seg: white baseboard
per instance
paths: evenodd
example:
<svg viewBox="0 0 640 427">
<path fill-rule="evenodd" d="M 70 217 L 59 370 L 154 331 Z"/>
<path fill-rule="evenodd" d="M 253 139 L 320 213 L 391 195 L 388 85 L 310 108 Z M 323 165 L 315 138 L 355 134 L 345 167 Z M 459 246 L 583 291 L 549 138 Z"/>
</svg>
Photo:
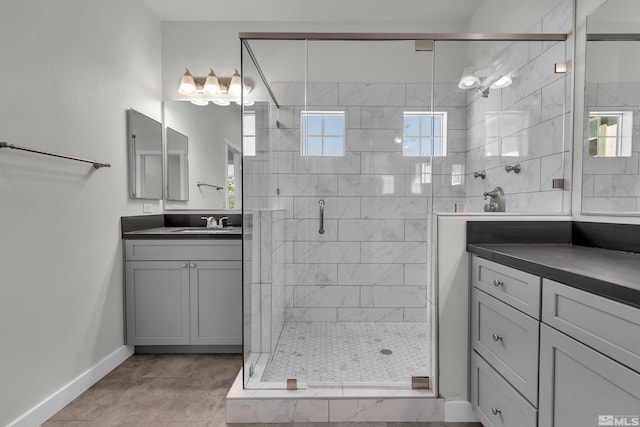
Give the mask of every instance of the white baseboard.
<svg viewBox="0 0 640 427">
<path fill-rule="evenodd" d="M 131 356 L 134 352 L 134 346 L 122 346 L 55 392 L 21 416 L 9 424 L 7 427 L 32 427 L 42 424 L 115 368 Z"/>
<path fill-rule="evenodd" d="M 467 401 L 445 401 L 445 422 L 477 422 L 479 421 L 472 408 L 471 402 Z"/>
</svg>

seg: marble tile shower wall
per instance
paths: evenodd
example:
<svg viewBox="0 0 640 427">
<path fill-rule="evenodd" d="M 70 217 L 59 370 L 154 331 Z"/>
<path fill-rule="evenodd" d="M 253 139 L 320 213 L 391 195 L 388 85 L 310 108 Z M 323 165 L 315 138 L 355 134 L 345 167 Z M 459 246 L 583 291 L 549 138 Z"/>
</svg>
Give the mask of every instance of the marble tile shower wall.
<svg viewBox="0 0 640 427">
<path fill-rule="evenodd" d="M 605 111 L 614 110 L 631 111 L 633 115 L 633 142 L 631 157 L 589 157 L 583 151 L 583 195 L 582 206 L 584 212 L 636 212 L 640 210 L 640 104 L 640 83 L 593 83 L 586 86 L 585 106 L 588 110 L 594 107 L 601 108 Z M 589 122 L 586 112 L 584 122 Z"/>
<path fill-rule="evenodd" d="M 304 157 L 300 155 L 300 115 L 304 105 L 304 85 L 300 83 L 282 83 L 271 85 L 282 107 L 273 111 L 271 164 L 276 172 L 271 178 L 271 194 L 276 194 L 273 204 L 286 211 L 284 269 L 286 320 L 353 321 L 426 321 L 428 270 L 429 214 L 432 209 L 453 211 L 455 203 L 464 200 L 464 185 L 452 185 L 452 165 L 464 165 L 466 114 L 466 97 L 453 85 L 439 85 L 434 88 L 435 110 L 448 112 L 448 155 L 431 161 L 424 157 L 405 157 L 397 140 L 402 137 L 404 111 L 427 111 L 431 96 L 431 84 L 383 84 L 327 83 L 308 85 L 308 110 L 343 110 L 346 114 L 346 140 L 345 155 L 341 157 Z M 319 199 L 325 199 L 325 234 L 318 234 Z"/>
<path fill-rule="evenodd" d="M 477 93 L 468 91 L 466 169 L 466 192 L 467 210 L 473 212 L 482 211 L 485 203 L 482 194 L 498 186 L 502 187 L 506 195 L 506 211 L 513 213 L 570 213 L 570 198 L 568 184 L 564 190 L 552 188 L 552 179 L 562 178 L 569 184 L 571 169 L 571 90 L 571 74 L 555 74 L 554 63 L 568 61 L 572 58 L 571 42 L 515 42 L 493 61 L 516 71 L 511 87 L 490 91 L 488 98 L 482 98 Z M 553 11 L 530 29 L 529 33 L 570 33 L 572 28 L 573 5 L 571 1 L 565 0 Z M 505 172 L 505 165 L 521 164 L 521 173 Z M 474 172 L 486 171 L 486 179 L 474 178 Z"/>
</svg>

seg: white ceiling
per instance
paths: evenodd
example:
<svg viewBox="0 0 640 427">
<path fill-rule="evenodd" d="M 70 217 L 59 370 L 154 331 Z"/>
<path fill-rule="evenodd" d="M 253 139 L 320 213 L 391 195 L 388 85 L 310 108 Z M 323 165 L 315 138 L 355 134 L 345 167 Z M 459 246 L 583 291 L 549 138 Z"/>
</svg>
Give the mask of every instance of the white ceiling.
<svg viewBox="0 0 640 427">
<path fill-rule="evenodd" d="M 478 9 L 485 0 L 306 0 L 234 0 L 230 1 L 212 0 L 142 0 L 154 12 L 161 21 L 240 21 L 271 22 L 400 22 L 417 23 L 443 21 L 448 22 L 466 22 Z"/>
</svg>

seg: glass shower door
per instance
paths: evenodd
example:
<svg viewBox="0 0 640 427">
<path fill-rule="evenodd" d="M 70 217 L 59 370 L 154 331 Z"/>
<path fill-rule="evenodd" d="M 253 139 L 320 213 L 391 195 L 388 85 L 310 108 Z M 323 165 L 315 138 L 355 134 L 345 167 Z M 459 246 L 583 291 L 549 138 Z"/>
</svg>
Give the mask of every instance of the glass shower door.
<svg viewBox="0 0 640 427">
<path fill-rule="evenodd" d="M 304 105 L 294 107 L 295 136 L 301 145 L 291 145 L 295 179 L 304 183 L 293 197 L 293 213 L 286 226 L 291 233 L 294 268 L 305 273 L 293 286 L 295 316 L 287 319 L 281 342 L 288 327 L 304 332 L 291 335 L 291 342 L 303 343 L 306 362 L 306 381 L 309 386 L 410 386 L 412 376 L 431 376 L 433 292 L 429 266 L 431 245 L 430 213 L 434 178 L 432 171 L 434 160 L 446 150 L 446 113 L 434 110 L 432 77 L 433 51 L 416 50 L 415 40 L 383 41 L 335 41 L 307 41 Z"/>
</svg>

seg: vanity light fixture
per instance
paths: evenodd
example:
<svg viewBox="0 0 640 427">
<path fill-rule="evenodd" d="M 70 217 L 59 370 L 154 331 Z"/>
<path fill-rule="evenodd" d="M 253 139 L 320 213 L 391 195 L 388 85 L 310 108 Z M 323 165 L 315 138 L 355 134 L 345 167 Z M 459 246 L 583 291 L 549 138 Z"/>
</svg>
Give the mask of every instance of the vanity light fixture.
<svg viewBox="0 0 640 427">
<path fill-rule="evenodd" d="M 178 92 L 186 97 L 191 102 L 196 105 L 204 106 L 211 102 L 217 105 L 223 106 L 227 106 L 234 102 L 241 105 L 241 95 L 246 95 L 251 91 L 252 87 L 243 80 L 237 70 L 231 78 L 218 78 L 212 68 L 206 78 L 193 77 L 187 68 L 181 79 Z M 253 105 L 253 101 L 248 100 L 244 98 L 244 106 Z"/>
<path fill-rule="evenodd" d="M 472 67 L 466 67 L 464 70 L 459 83 L 458 86 L 461 89 L 472 89 L 478 87 L 481 83 L 480 78 L 474 74 Z"/>
</svg>

